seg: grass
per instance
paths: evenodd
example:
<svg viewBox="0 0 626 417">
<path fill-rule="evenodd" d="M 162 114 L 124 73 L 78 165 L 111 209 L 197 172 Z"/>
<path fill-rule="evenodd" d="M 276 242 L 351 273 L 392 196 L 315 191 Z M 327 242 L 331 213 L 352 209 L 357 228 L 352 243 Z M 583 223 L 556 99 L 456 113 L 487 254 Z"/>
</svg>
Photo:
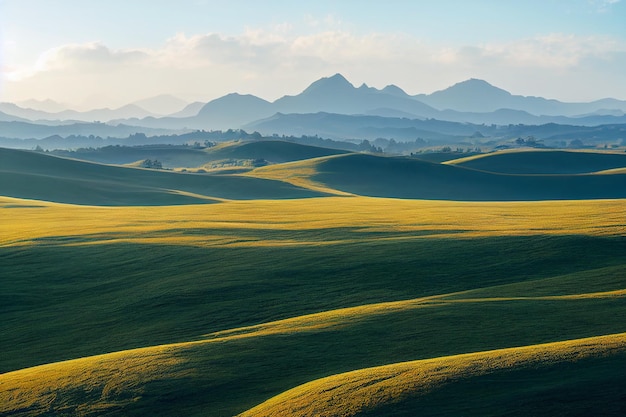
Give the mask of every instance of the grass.
<svg viewBox="0 0 626 417">
<path fill-rule="evenodd" d="M 56 155 L 107 164 L 129 164 L 147 159 L 160 161 L 165 168 L 195 168 L 203 166 L 215 161 L 227 159 L 232 160 L 246 160 L 263 159 L 271 163 L 279 163 L 344 153 L 345 151 L 324 148 L 277 140 L 260 140 L 262 141 L 225 142 L 213 147 L 199 149 L 191 147 L 166 145 L 132 146 L 111 146 L 94 149 L 82 149 L 75 151 L 52 151 Z"/>
<path fill-rule="evenodd" d="M 173 172 L 102 165 L 55 157 L 32 152 L 4 149 L 0 149 L 0 195 L 83 205 L 128 206 L 199 204 L 226 199 L 264 199 L 300 198 L 323 195 L 316 192 L 295 187 L 287 183 L 248 177 L 186 174 Z"/>
<path fill-rule="evenodd" d="M 241 414 L 241 417 L 254 417 L 284 415 L 313 416 L 330 416 L 401 415 L 420 410 L 420 415 L 439 415 L 444 408 L 451 415 L 458 413 L 465 415 L 496 415 L 513 412 L 518 416 L 530 410 L 522 409 L 515 403 L 525 398 L 527 394 L 520 392 L 520 385 L 527 389 L 531 385 L 522 379 L 521 383 L 507 385 L 515 388 L 513 393 L 508 393 L 507 404 L 491 392 L 483 393 L 480 403 L 468 396 L 468 392 L 478 391 L 468 386 L 493 378 L 503 380 L 523 374 L 536 376 L 537 373 L 545 373 L 546 369 L 560 371 L 567 365 L 574 368 L 576 373 L 595 376 L 600 373 L 603 378 L 621 379 L 626 366 L 626 333 L 614 335 L 459 355 L 389 365 L 337 375 L 311 382 L 283 393 Z M 422 402 L 428 402 L 428 397 L 438 390 L 442 390 L 459 395 L 455 404 L 439 402 L 437 408 L 424 409 Z M 553 384 L 560 379 L 556 374 L 541 380 L 543 384 Z M 541 415 L 550 415 L 553 404 L 547 403 L 541 411 Z M 603 374 L 590 366 L 589 362 L 597 367 L 598 362 L 604 362 Z M 618 355 L 618 359 L 599 361 L 598 356 Z M 467 398 L 468 404 L 459 405 L 458 400 Z M 598 413 L 607 404 L 599 404 L 601 409 L 587 410 Z M 575 398 L 574 392 L 565 397 L 570 400 Z M 607 362 L 618 367 L 607 369 Z M 453 385 L 464 385 L 462 391 Z M 498 402 L 499 410 L 494 407 L 494 402 Z M 439 395 L 441 400 L 447 397 Z M 619 412 L 619 407 L 612 407 Z M 468 407 L 470 403 L 476 408 Z"/>
<path fill-rule="evenodd" d="M 158 410 L 170 415 L 178 412 L 217 415 L 231 415 L 308 380 L 363 367 L 413 359 L 452 355 L 467 351 L 477 351 L 550 341 L 557 335 L 562 338 L 611 333 L 624 327 L 610 318 L 626 314 L 624 298 L 607 297 L 603 303 L 583 297 L 577 299 L 496 301 L 489 303 L 445 303 L 445 296 L 407 302 L 367 306 L 318 314 L 208 335 L 203 340 L 128 351 L 52 364 L 5 374 L 0 377 L 0 391 L 13 396 L 2 403 L 35 412 L 46 406 L 46 393 L 55 392 L 58 398 L 56 407 L 81 407 L 102 412 L 104 406 L 111 415 L 121 411 L 112 406 L 123 406 L 123 415 L 140 415 Z M 163 397 L 169 395 L 176 401 L 163 404 Z M 480 326 L 467 328 L 479 320 Z M 619 358 L 614 364 L 621 367 Z"/>
<path fill-rule="evenodd" d="M 598 197 L 623 193 L 623 175 L 544 176 L 500 175 L 421 161 L 360 155 L 336 155 L 260 168 L 243 175 L 189 175 L 90 164 L 26 152 L 1 151 L 1 193 L 0 220 L 0 415 L 164 416 L 175 415 L 415 415 L 619 415 L 623 411 L 626 331 L 622 317 L 626 317 L 626 203 Z M 498 202 L 439 201 L 362 197 L 353 193 L 393 196 L 465 192 L 459 196 L 490 196 L 499 189 L 514 188 L 504 197 L 538 197 L 558 186 L 570 200 Z"/>
<path fill-rule="evenodd" d="M 502 151 L 493 153 L 483 154 L 458 159 L 445 162 L 445 164 L 455 165 L 485 171 L 512 174 L 582 174 L 626 168 L 626 154 L 622 152 L 594 151 L 532 150 L 524 150 Z"/>
<path fill-rule="evenodd" d="M 495 203 L 416 201 L 354 197 L 333 197 L 324 199 L 231 201 L 210 205 L 159 207 L 84 207 L 9 198 L 0 199 L 0 261 L 4 278 L 0 283 L 0 352 L 0 405 L 0 414 L 39 415 L 46 412 L 89 415 L 198 415 L 233 416 L 308 381 L 359 369 L 405 362 L 626 332 L 620 317 L 626 316 L 624 216 L 626 207 L 621 200 Z M 387 403 L 389 415 L 414 403 Z M 610 373 L 593 379 L 589 389 L 613 378 Z M 609 368 L 620 369 L 624 357 L 617 355 Z M 582 373 L 593 376 L 592 366 Z"/>
<path fill-rule="evenodd" d="M 0 219 L 0 246 L 21 246 L 51 244 L 73 245 L 107 243 L 154 243 L 201 246 L 273 246 L 312 245 L 389 240 L 409 240 L 429 238 L 455 238 L 550 235 L 621 236 L 626 228 L 626 207 L 621 200 L 592 200 L 586 201 L 485 203 L 400 200 L 358 197 L 348 198 L 333 197 L 282 201 L 271 200 L 229 201 L 207 206 L 199 205 L 164 207 L 87 207 L 4 198 L 0 198 L 0 209 L 7 214 Z M 33 209 L 21 209 L 30 205 Z"/>
<path fill-rule="evenodd" d="M 565 158 L 561 165 L 569 163 L 575 173 L 561 173 L 557 175 L 558 169 L 548 167 L 548 174 L 518 174 L 481 171 L 467 165 L 476 161 L 481 162 L 508 156 L 525 155 L 523 152 L 490 154 L 479 157 L 470 157 L 467 163 L 458 162 L 436 163 L 414 158 L 388 157 L 363 154 L 336 155 L 254 169 L 244 174 L 249 177 L 281 180 L 294 185 L 329 194 L 400 198 L 466 201 L 515 201 L 626 198 L 626 175 L 620 170 L 600 171 L 608 175 L 581 174 L 577 171 L 587 172 L 583 165 Z M 617 158 L 622 165 L 626 158 L 621 154 L 571 152 L 579 159 L 588 160 L 599 156 L 601 164 L 597 168 L 614 166 L 617 162 L 607 163 L 603 158 Z M 548 165 L 537 156 L 549 156 L 555 152 L 526 152 L 527 164 Z M 505 161 L 504 166 L 516 165 Z"/>
<path fill-rule="evenodd" d="M 384 157 L 361 154 L 351 154 L 342 156 L 323 159 L 318 162 L 315 173 L 310 179 L 333 189 L 364 196 L 442 200 L 485 201 L 573 200 L 590 199 L 622 198 L 626 197 L 626 174 L 602 175 L 517 175 L 486 172 L 453 165 L 432 163 L 415 159 Z"/>
</svg>

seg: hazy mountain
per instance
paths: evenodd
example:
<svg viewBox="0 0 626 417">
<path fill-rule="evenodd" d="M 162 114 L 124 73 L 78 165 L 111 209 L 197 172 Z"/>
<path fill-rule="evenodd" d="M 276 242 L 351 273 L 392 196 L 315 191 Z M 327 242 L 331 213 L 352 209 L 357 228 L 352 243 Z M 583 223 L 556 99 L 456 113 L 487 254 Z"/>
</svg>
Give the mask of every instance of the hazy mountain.
<svg viewBox="0 0 626 417">
<path fill-rule="evenodd" d="M 186 101 L 172 95 L 164 94 L 134 102 L 133 104 L 151 113 L 161 115 L 170 115 L 174 113 L 182 111 L 188 104 Z"/>
<path fill-rule="evenodd" d="M 96 121 L 105 122 L 115 119 L 143 118 L 153 114 L 134 104 L 130 104 L 116 109 L 96 109 L 84 112 L 72 110 L 66 110 L 55 113 L 51 113 L 44 111 L 27 108 L 23 108 L 13 103 L 0 103 L 0 110 L 4 113 L 33 121 L 54 121 L 67 120 L 87 122 L 92 122 Z"/>
<path fill-rule="evenodd" d="M 199 112 L 207 103 L 201 102 L 193 102 L 184 107 L 183 109 L 175 113 L 168 115 L 171 117 L 191 117 L 196 116 Z"/>
<path fill-rule="evenodd" d="M 393 138 L 404 141 L 413 141 L 419 138 L 427 140 L 435 140 L 454 139 L 468 137 L 475 133 L 480 126 L 451 122 L 441 121 L 433 119 L 427 120 L 361 115 L 348 115 L 321 112 L 305 114 L 285 114 L 279 113 L 269 118 L 248 124 L 243 128 L 249 130 L 255 130 L 263 134 L 270 134 L 274 133 L 297 136 L 306 135 L 315 135 L 335 139 L 360 139 Z M 492 129 L 484 126 L 485 130 Z"/>
<path fill-rule="evenodd" d="M 529 97 L 514 95 L 483 80 L 471 79 L 428 95 L 411 96 L 397 86 L 389 85 L 380 90 L 364 84 L 357 88 L 339 73 L 316 81 L 299 94 L 292 96 L 285 96 L 272 103 L 255 96 L 232 93 L 206 103 L 197 102 L 180 109 L 185 103 L 176 97 L 164 95 L 144 100 L 116 109 L 100 109 L 83 112 L 69 110 L 53 113 L 23 108 L 11 103 L 0 103 L 0 110 L 7 115 L 51 124 L 53 120 L 96 121 L 163 129 L 234 129 L 253 126 L 253 122 L 265 119 L 278 113 L 298 114 L 331 113 L 335 114 L 380 116 L 390 118 L 421 119 L 435 119 L 461 123 L 506 125 L 555 123 L 568 125 L 595 126 L 603 124 L 617 124 L 626 122 L 626 102 L 614 99 L 604 99 L 589 103 L 568 103 L 537 97 Z M 177 106 L 179 110 L 167 117 L 157 117 L 150 111 L 162 112 Z M 317 133 L 306 129 L 306 134 L 322 134 L 324 126 L 317 126 Z M 406 137 L 408 132 L 400 132 L 402 137 Z M 267 133 L 284 133 L 279 131 Z"/>
<path fill-rule="evenodd" d="M 403 118 L 416 119 L 420 118 L 417 115 L 399 110 L 390 108 L 378 108 L 367 111 L 363 114 L 368 115 L 386 117 Z"/>
<path fill-rule="evenodd" d="M 620 117 L 626 115 L 626 113 L 622 110 L 618 108 L 619 109 L 606 109 L 602 108 L 590 113 L 573 116 L 576 118 L 582 118 L 598 116 L 609 116 Z"/>
<path fill-rule="evenodd" d="M 407 98 L 411 97 L 403 90 L 399 87 L 395 85 L 389 85 L 385 87 L 380 91 L 386 94 L 393 95 L 399 97 Z"/>
<path fill-rule="evenodd" d="M 81 122 L 69 124 L 57 125 L 49 125 L 32 123 L 20 121 L 0 121 L 0 136 L 5 138 L 28 139 L 40 139 L 55 135 L 66 137 L 73 135 L 80 135 L 87 136 L 91 135 L 105 137 L 126 137 L 133 134 L 141 133 L 153 135 L 163 134 L 180 133 L 169 129 L 157 129 L 120 124 L 116 125 L 112 125 L 104 123 L 91 123 Z"/>
<path fill-rule="evenodd" d="M 470 143 L 484 143 L 488 142 L 515 146 L 515 139 L 532 137 L 538 140 L 543 140 L 542 144 L 548 146 L 567 146 L 574 140 L 580 140 L 587 144 L 626 144 L 626 117 L 621 118 L 623 124 L 605 124 L 594 126 L 549 123 L 543 124 L 507 124 L 503 125 L 446 121 L 434 119 L 425 120 L 391 117 L 321 113 L 307 114 L 277 114 L 271 117 L 248 124 L 243 128 L 249 131 L 257 131 L 263 134 L 281 134 L 298 136 L 305 135 L 319 135 L 323 137 L 341 140 L 350 139 L 361 139 L 375 140 L 379 138 L 393 139 L 408 142 L 423 140 L 433 145 L 444 143 L 449 144 Z"/>
<path fill-rule="evenodd" d="M 233 128 L 237 128 L 248 122 L 267 117 L 275 113 L 274 107 L 272 103 L 252 95 L 242 95 L 237 93 L 233 93 L 211 101 L 202 107 L 196 116 L 192 118 L 193 122 L 191 125 L 198 128 L 224 129 Z"/>
<path fill-rule="evenodd" d="M 107 108 L 90 110 L 85 112 L 67 111 L 53 114 L 58 118 L 63 119 L 69 119 L 88 122 L 98 121 L 105 122 L 115 119 L 123 119 L 136 117 L 137 118 L 144 118 L 153 114 L 134 104 L 129 104 L 116 109 L 109 109 Z"/>
<path fill-rule="evenodd" d="M 374 109 L 383 108 L 388 108 L 424 117 L 432 117 L 438 112 L 431 107 L 419 101 L 408 96 L 403 96 L 400 89 L 389 86 L 386 91 L 369 87 L 364 84 L 357 89 L 340 74 L 336 74 L 331 77 L 321 79 L 313 83 L 301 93 L 295 96 L 285 96 L 275 101 L 274 106 L 276 111 L 286 113 L 303 113 L 324 112 L 344 114 L 363 114 Z"/>
<path fill-rule="evenodd" d="M 0 122 L 15 122 L 13 121 L 20 122 L 26 122 L 29 120 L 12 115 L 0 111 Z"/>
<path fill-rule="evenodd" d="M 511 94 L 504 90 L 493 86 L 485 81 L 476 79 L 471 79 L 456 84 L 446 89 L 435 92 L 429 95 L 420 94 L 414 97 L 438 109 L 443 110 L 450 109 L 452 110 L 474 112 L 491 112 L 503 108 L 511 108 L 510 103 Z"/>
<path fill-rule="evenodd" d="M 233 93 L 205 103 L 193 103 L 185 108 L 184 112 L 192 113 L 196 107 L 200 107 L 196 115 L 185 117 L 153 117 L 117 119 L 111 120 L 110 124 L 127 124 L 149 128 L 168 129 L 197 129 L 212 130 L 238 128 L 248 122 L 268 117 L 274 113 L 271 103 L 252 95 L 242 95 Z M 177 114 L 184 114 L 182 111 Z"/>
<path fill-rule="evenodd" d="M 541 125 L 551 123 L 570 125 L 589 126 L 596 126 L 604 124 L 615 124 L 626 123 L 626 119 L 620 110 L 616 110 L 613 115 L 602 113 L 574 117 L 542 115 L 538 116 L 522 110 L 517 110 L 504 108 L 491 112 L 485 113 L 463 112 L 452 110 L 444 110 L 439 113 L 437 118 L 441 120 L 472 123 L 477 124 L 488 124 L 507 125 L 512 124 Z"/>
<path fill-rule="evenodd" d="M 595 112 L 600 109 L 606 109 L 626 111 L 626 101 L 611 99 L 605 99 L 587 103 L 567 103 L 552 99 L 538 97 L 515 95 L 492 85 L 485 81 L 476 79 L 471 79 L 456 84 L 443 90 L 437 91 L 429 95 L 421 94 L 413 97 L 435 108 L 442 110 L 448 109 L 463 112 L 478 112 L 482 113 L 493 112 L 500 109 L 508 109 L 524 111 L 534 115 L 573 116 Z"/>
<path fill-rule="evenodd" d="M 50 99 L 43 100 L 29 99 L 31 100 L 26 100 L 16 103 L 19 107 L 25 108 L 42 111 L 49 113 L 55 113 L 70 109 L 70 106 Z"/>
<path fill-rule="evenodd" d="M 0 111 L 8 115 L 14 116 L 23 119 L 27 119 L 32 121 L 37 120 L 43 119 L 53 114 L 41 110 L 37 110 L 29 108 L 25 108 L 13 103 L 6 102 L 2 102 L 0 105 Z"/>
</svg>

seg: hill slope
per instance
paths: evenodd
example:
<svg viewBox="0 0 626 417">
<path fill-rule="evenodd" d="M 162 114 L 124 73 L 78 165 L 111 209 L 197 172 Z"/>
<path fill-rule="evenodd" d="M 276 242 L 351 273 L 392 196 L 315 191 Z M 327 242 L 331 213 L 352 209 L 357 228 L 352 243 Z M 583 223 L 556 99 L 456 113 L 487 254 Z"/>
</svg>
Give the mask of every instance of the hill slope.
<svg viewBox="0 0 626 417">
<path fill-rule="evenodd" d="M 485 171 L 510 174 L 582 174 L 626 167 L 626 153 L 614 153 L 559 151 L 522 151 L 490 153 L 446 162 L 450 164 Z"/>
<path fill-rule="evenodd" d="M 205 203 L 215 199 L 296 198 L 319 196 L 319 193 L 301 189 L 286 183 L 243 177 L 198 175 L 100 165 L 24 151 L 0 149 L 0 195 L 59 202 L 94 205 L 156 205 Z"/>
<path fill-rule="evenodd" d="M 55 155 L 108 164 L 129 164 L 141 160 L 147 159 L 160 161 L 164 168 L 196 168 L 213 161 L 228 159 L 237 159 L 246 160 L 263 159 L 270 163 L 279 163 L 337 154 L 348 153 L 344 151 L 318 147 L 277 140 L 265 140 L 263 141 L 223 143 L 215 147 L 205 148 L 200 149 L 187 146 L 154 145 L 140 146 L 110 146 L 94 149 L 90 148 L 73 151 L 52 151 Z"/>
<path fill-rule="evenodd" d="M 325 190 L 366 196 L 421 199 L 472 201 L 515 201 L 626 198 L 626 176 L 618 170 L 612 175 L 511 175 L 479 171 L 458 166 L 434 163 L 418 159 L 395 157 L 386 157 L 363 154 L 348 154 L 259 168 L 252 171 L 247 175 L 263 178 L 283 178 L 293 184 L 319 190 Z"/>
<path fill-rule="evenodd" d="M 0 205 L 0 256 L 4 280 L 0 280 L 0 370 L 0 413 L 22 416 L 49 413 L 120 416 L 147 415 L 191 415 L 233 416 L 296 386 L 331 375 L 388 364 L 624 332 L 622 317 L 626 314 L 624 201 L 479 203 L 378 199 L 353 197 L 270 201 L 232 201 L 219 204 L 169 207 L 85 207 L 3 198 Z M 585 389 L 607 386 L 613 375 L 600 373 Z M 621 362 L 606 363 L 616 373 Z M 461 404 L 447 399 L 445 405 Z"/>
<path fill-rule="evenodd" d="M 411 416 L 418 412 L 420 416 L 463 415 L 552 416 L 556 414 L 572 416 L 601 415 L 619 415 L 626 404 L 624 400 L 623 375 L 626 370 L 626 333 L 615 335 L 452 356 L 383 366 L 333 376 L 311 382 L 281 394 L 239 415 L 243 417 L 282 416 Z"/>
</svg>

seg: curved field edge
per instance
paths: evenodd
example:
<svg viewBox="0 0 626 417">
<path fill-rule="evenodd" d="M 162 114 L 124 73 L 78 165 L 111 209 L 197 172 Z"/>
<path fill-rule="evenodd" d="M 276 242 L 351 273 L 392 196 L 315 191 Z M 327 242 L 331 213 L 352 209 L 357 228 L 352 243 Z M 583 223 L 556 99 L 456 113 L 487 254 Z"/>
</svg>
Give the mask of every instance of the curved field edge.
<svg viewBox="0 0 626 417">
<path fill-rule="evenodd" d="M 340 416 L 344 417 L 375 413 L 376 409 L 405 401 L 411 397 L 429 396 L 428 394 L 454 382 L 526 368 L 541 369 L 565 363 L 573 363 L 590 358 L 624 354 L 626 350 L 626 333 L 617 334 L 521 347 L 465 354 L 394 364 L 348 372 L 313 381 L 285 392 L 241 414 L 240 417 L 284 416 L 314 416 L 323 417 Z"/>
<path fill-rule="evenodd" d="M 454 165 L 483 171 L 516 174 L 579 174 L 599 172 L 604 172 L 608 174 L 618 174 L 626 165 L 626 154 L 622 152 L 602 150 L 593 150 L 587 149 L 583 150 L 531 149 L 524 148 L 518 149 L 501 150 L 494 152 L 469 156 L 441 162 L 446 165 Z"/>
<path fill-rule="evenodd" d="M 464 295 L 478 296 L 483 292 L 489 292 L 490 288 L 481 289 L 395 302 L 389 302 L 335 310 L 208 334 L 203 340 L 148 347 L 48 364 L 6 373 L 0 376 L 0 414 L 38 415 L 45 411 L 70 411 L 75 414 L 92 415 L 103 413 L 128 413 L 127 407 L 143 403 L 152 404 L 156 398 L 166 395 L 174 386 L 191 387 L 197 378 L 208 378 L 201 373 L 212 370 L 219 372 L 219 366 L 198 365 L 210 357 L 221 357 L 220 350 L 240 347 L 248 338 L 247 346 L 252 346 L 268 336 L 278 337 L 273 343 L 281 343 L 281 338 L 308 333 L 314 336 L 322 331 L 335 332 L 352 327 L 366 329 L 373 324 L 372 319 L 382 322 L 394 321 L 404 313 L 426 308 L 451 306 L 459 303 L 512 302 L 533 301 L 540 302 L 624 298 L 626 290 L 598 291 L 584 294 L 541 296 L 485 298 L 457 298 Z M 614 289 L 616 284 L 610 280 L 602 287 Z M 208 393 L 202 390 L 194 394 L 203 399 Z M 530 282 L 528 288 L 536 286 L 538 282 Z M 575 275 L 564 280 L 579 280 Z M 209 358 L 207 363 L 214 363 Z"/>
</svg>

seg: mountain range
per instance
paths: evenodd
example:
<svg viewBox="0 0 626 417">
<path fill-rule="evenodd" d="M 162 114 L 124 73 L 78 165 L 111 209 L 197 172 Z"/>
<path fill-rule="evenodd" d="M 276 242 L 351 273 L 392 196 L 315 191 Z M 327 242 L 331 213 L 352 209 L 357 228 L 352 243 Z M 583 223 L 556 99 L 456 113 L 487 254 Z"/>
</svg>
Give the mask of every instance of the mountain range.
<svg viewBox="0 0 626 417">
<path fill-rule="evenodd" d="M 416 119 L 434 119 L 465 123 L 506 125 L 513 124 L 537 124 L 554 123 L 590 126 L 605 124 L 626 123 L 626 101 L 607 99 L 586 103 L 568 103 L 536 97 L 528 97 L 513 95 L 482 80 L 471 79 L 428 95 L 411 96 L 393 84 L 379 90 L 364 84 L 359 87 L 353 85 L 339 73 L 316 81 L 298 95 L 281 97 L 272 103 L 255 96 L 233 93 L 208 102 L 198 110 L 197 114 L 192 116 L 187 113 L 182 117 L 153 118 L 118 120 L 113 122 L 159 128 L 180 128 L 217 129 L 240 128 L 258 120 L 273 116 L 278 113 L 289 114 L 301 114 L 322 112 L 349 115 L 367 115 Z"/>
<path fill-rule="evenodd" d="M 12 103 L 0 103 L 0 137 L 20 139 L 40 139 L 54 135 L 68 136 L 73 135 L 123 137 L 130 134 L 143 133 L 148 135 L 181 133 L 196 130 L 243 129 L 269 135 L 318 135 L 335 140 L 393 138 L 403 141 L 421 139 L 435 143 L 445 142 L 462 143 L 469 137 L 486 135 L 502 139 L 503 132 L 508 139 L 532 135 L 538 138 L 552 138 L 556 141 L 568 143 L 576 139 L 602 143 L 618 144 L 626 142 L 623 126 L 626 122 L 626 101 L 608 98 L 587 103 L 567 103 L 545 98 L 514 95 L 483 80 L 471 79 L 430 94 L 409 95 L 398 86 L 392 85 L 379 89 L 363 85 L 356 87 L 339 73 L 316 81 L 299 94 L 281 97 L 273 102 L 248 94 L 231 93 L 206 103 L 199 102 L 187 103 L 173 96 L 163 95 L 140 101 L 115 109 L 99 109 L 83 112 L 68 110 L 53 113 L 21 107 Z M 32 102 L 50 108 L 55 106 L 54 102 Z M 173 112 L 164 118 L 156 113 Z M 618 126 L 614 128 L 604 128 L 600 126 Z M 557 129 L 551 125 L 563 125 Z M 533 126 L 545 126 L 537 130 Z"/>
<path fill-rule="evenodd" d="M 61 104 L 50 101 L 39 102 L 32 100 L 20 104 L 58 110 L 54 112 L 23 107 L 12 103 L 0 103 L 0 111 L 8 115 L 33 121 L 42 120 L 62 120 L 114 122 L 131 121 L 135 124 L 161 127 L 185 124 L 192 127 L 237 128 L 247 123 L 279 113 L 310 113 L 323 112 L 343 114 L 362 114 L 414 118 L 437 118 L 442 120 L 501 124 L 565 122 L 564 118 L 573 118 L 586 125 L 607 122 L 612 118 L 622 118 L 626 111 L 626 101 L 609 98 L 585 103 L 569 103 L 538 97 L 514 95 L 483 80 L 470 79 L 431 94 L 410 95 L 397 86 L 391 84 L 379 90 L 364 84 L 357 88 L 339 73 L 316 81 L 298 95 L 285 95 L 272 103 L 256 96 L 232 93 L 206 103 L 199 102 L 189 103 L 170 95 L 162 95 L 142 100 L 114 109 L 98 109 L 82 112 L 71 110 L 58 111 Z"/>
</svg>

